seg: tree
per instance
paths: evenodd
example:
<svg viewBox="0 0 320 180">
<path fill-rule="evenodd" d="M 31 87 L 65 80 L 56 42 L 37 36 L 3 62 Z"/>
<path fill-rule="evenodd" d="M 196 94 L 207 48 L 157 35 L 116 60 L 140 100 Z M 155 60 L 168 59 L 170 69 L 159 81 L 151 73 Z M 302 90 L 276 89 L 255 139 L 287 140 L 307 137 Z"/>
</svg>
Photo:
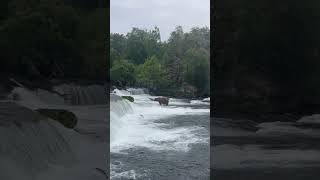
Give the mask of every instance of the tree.
<svg viewBox="0 0 320 180">
<path fill-rule="evenodd" d="M 159 61 L 156 56 L 152 56 L 146 60 L 144 64 L 140 65 L 136 68 L 136 72 L 137 82 L 139 85 L 153 89 L 162 88 L 164 88 L 168 86 L 168 82 L 167 73 L 165 69 L 159 62 Z"/>
<path fill-rule="evenodd" d="M 131 32 L 130 32 L 126 35 L 127 41 L 126 58 L 132 60 L 132 63 L 137 64 L 143 64 L 145 59 L 153 55 L 157 55 L 160 51 L 160 34 L 159 30 L 156 26 L 154 29 L 150 31 L 144 30 L 137 28 L 133 28 Z"/>
<path fill-rule="evenodd" d="M 195 49 L 189 49 L 186 53 L 183 60 L 183 73 L 185 82 L 196 87 L 197 88 L 199 92 L 204 93 L 206 90 L 208 94 L 209 86 L 209 76 L 210 72 L 209 67 L 209 56 L 207 51 L 203 49 L 197 49 L 193 48 Z"/>
<path fill-rule="evenodd" d="M 182 67 L 181 60 L 184 53 L 184 39 L 185 35 L 181 26 L 177 26 L 175 30 L 171 33 L 169 38 L 167 47 L 168 51 L 167 51 L 170 58 L 168 66 L 167 65 L 170 79 L 176 84 L 179 85 L 181 85 L 182 81 L 182 70 L 181 65 Z"/>
<path fill-rule="evenodd" d="M 134 85 L 150 88 L 160 93 L 180 93 L 187 92 L 189 87 L 194 93 L 196 88 L 199 94 L 209 93 L 209 54 L 210 48 L 209 44 L 210 35 L 208 27 L 200 28 L 194 28 L 189 32 L 183 32 L 182 26 L 177 26 L 175 30 L 171 34 L 169 40 L 165 42 L 160 42 L 160 30 L 156 27 L 150 30 L 146 30 L 135 28 L 125 36 L 114 33 L 111 34 L 111 39 L 110 56 L 113 70 L 114 64 L 122 59 L 126 59 L 135 66 L 135 75 L 134 75 L 136 82 Z"/>
<path fill-rule="evenodd" d="M 76 2 L 65 0 L 5 0 L 2 4 L 3 11 L 0 15 L 0 47 L 2 50 L 0 57 L 2 59 L 1 72 L 10 73 L 32 79 L 37 78 L 63 78 L 106 79 L 107 56 L 106 39 L 107 25 L 104 20 L 106 17 L 105 9 L 92 6 L 89 8 L 78 6 Z M 100 0 L 90 4 L 99 4 Z"/>
<path fill-rule="evenodd" d="M 135 77 L 134 75 L 135 69 L 134 65 L 126 60 L 120 59 L 122 60 L 115 61 L 113 66 L 110 70 L 111 80 L 112 83 L 121 87 L 133 85 L 135 84 Z"/>
<path fill-rule="evenodd" d="M 113 63 L 113 62 L 117 60 L 125 57 L 125 53 L 127 41 L 126 37 L 124 35 L 116 33 L 111 33 L 110 38 L 110 67 L 112 67 Z"/>
<path fill-rule="evenodd" d="M 21 74 L 26 71 L 36 68 L 43 77 L 48 77 L 58 71 L 55 64 L 59 64 L 66 73 L 71 75 L 73 71 L 69 68 L 77 69 L 76 68 L 81 66 L 81 59 L 76 64 L 72 61 L 78 58 L 71 58 L 74 57 L 79 57 L 75 50 L 76 44 L 74 40 L 77 33 L 79 20 L 75 11 L 70 7 L 65 6 L 57 1 L 41 1 L 41 3 L 34 1 L 27 2 L 25 1 L 11 1 L 9 8 L 11 15 L 8 19 L 5 20 L 0 30 L 0 36 L 3 41 L 0 45 L 4 53 L 1 54 L 1 58 L 8 62 L 6 68 L 7 70 Z"/>
</svg>

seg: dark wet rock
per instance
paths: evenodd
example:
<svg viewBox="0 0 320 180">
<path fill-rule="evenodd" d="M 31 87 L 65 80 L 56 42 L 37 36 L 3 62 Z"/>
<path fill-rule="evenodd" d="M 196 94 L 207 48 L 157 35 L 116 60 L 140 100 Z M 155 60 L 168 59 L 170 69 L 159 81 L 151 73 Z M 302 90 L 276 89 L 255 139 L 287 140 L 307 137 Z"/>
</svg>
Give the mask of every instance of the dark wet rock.
<svg viewBox="0 0 320 180">
<path fill-rule="evenodd" d="M 307 128 L 320 128 L 320 114 L 314 114 L 316 115 L 301 117 L 303 118 L 299 119 L 295 125 L 296 127 Z"/>
<path fill-rule="evenodd" d="M 40 113 L 42 115 L 50 118 L 59 122 L 63 125 L 68 128 L 73 128 L 76 126 L 77 122 L 77 118 L 74 113 L 71 112 L 66 110 L 60 109 L 37 109 L 36 111 Z"/>
<path fill-rule="evenodd" d="M 130 102 L 134 102 L 134 98 L 131 96 L 121 96 L 122 98 L 130 101 Z"/>
</svg>

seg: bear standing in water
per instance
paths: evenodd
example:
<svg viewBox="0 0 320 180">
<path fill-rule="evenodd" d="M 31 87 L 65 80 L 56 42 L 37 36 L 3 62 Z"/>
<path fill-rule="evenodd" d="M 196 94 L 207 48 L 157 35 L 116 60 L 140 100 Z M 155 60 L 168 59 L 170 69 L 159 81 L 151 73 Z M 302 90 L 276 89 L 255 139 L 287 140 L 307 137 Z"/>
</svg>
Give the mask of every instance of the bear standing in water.
<svg viewBox="0 0 320 180">
<path fill-rule="evenodd" d="M 169 98 L 167 97 L 158 97 L 154 99 L 149 98 L 154 101 L 158 101 L 160 105 L 165 104 L 163 105 L 168 105 L 169 101 Z"/>
</svg>

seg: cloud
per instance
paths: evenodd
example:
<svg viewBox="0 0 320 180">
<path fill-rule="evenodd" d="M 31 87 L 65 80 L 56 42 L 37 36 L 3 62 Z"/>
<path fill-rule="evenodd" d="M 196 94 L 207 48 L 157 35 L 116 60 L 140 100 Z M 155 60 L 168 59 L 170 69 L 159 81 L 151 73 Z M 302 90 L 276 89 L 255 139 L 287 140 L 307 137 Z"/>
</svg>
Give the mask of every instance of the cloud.
<svg viewBox="0 0 320 180">
<path fill-rule="evenodd" d="M 166 40 L 170 35 L 170 33 L 174 30 L 176 26 L 181 25 L 185 31 L 191 30 L 189 29 L 196 26 L 201 27 L 207 26 L 208 28 L 210 24 L 210 0 L 111 0 L 110 6 L 110 10 L 111 32 L 115 32 L 124 34 L 130 31 L 133 27 L 137 27 L 147 29 L 153 28 L 155 26 L 159 27 L 161 34 L 162 40 Z"/>
</svg>

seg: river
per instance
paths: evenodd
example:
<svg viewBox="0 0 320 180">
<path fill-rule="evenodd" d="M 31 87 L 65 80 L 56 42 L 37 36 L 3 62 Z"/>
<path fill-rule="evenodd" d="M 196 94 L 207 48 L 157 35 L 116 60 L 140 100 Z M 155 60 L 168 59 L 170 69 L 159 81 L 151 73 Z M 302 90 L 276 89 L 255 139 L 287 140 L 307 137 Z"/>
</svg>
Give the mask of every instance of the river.
<svg viewBox="0 0 320 180">
<path fill-rule="evenodd" d="M 211 126 L 212 127 L 211 148 L 212 154 L 211 159 L 212 175 L 212 179 L 222 179 L 235 180 L 239 179 L 254 180 L 258 179 L 260 180 L 281 179 L 300 180 L 302 179 L 315 180 L 319 179 L 320 157 L 320 148 L 319 144 L 320 136 L 319 129 L 320 115 L 313 115 L 304 117 L 295 121 L 284 121 L 277 121 L 257 123 L 257 122 L 244 119 L 239 120 L 223 118 L 213 118 Z"/>
<path fill-rule="evenodd" d="M 62 84 L 53 88 L 61 94 L 68 94 L 70 98 L 66 99 L 56 93 L 40 89 L 32 90 L 22 87 L 15 87 L 7 98 L 7 99 L 0 101 L 0 179 L 49 180 L 63 179 L 74 180 L 86 180 L 90 179 L 99 180 L 105 180 L 109 170 L 105 168 L 108 163 L 107 147 L 108 149 L 108 110 L 105 86 L 97 85 L 81 86 L 73 84 Z M 72 129 L 68 129 L 56 121 L 40 115 L 34 111 L 39 108 L 54 109 L 63 109 L 74 113 L 78 120 L 76 126 Z"/>
<path fill-rule="evenodd" d="M 209 162 L 209 126 L 209 102 L 204 102 L 200 100 L 191 100 L 170 98 L 168 106 L 161 106 L 155 101 L 149 99 L 155 97 L 140 89 L 131 89 L 126 90 L 115 90 L 110 96 L 110 119 L 111 117 L 110 128 L 111 138 L 110 145 L 110 157 L 111 179 L 116 180 L 138 179 L 141 180 L 198 180 L 208 180 L 210 171 Z M 119 98 L 119 96 L 129 95 L 135 98 L 133 102 Z"/>
</svg>

